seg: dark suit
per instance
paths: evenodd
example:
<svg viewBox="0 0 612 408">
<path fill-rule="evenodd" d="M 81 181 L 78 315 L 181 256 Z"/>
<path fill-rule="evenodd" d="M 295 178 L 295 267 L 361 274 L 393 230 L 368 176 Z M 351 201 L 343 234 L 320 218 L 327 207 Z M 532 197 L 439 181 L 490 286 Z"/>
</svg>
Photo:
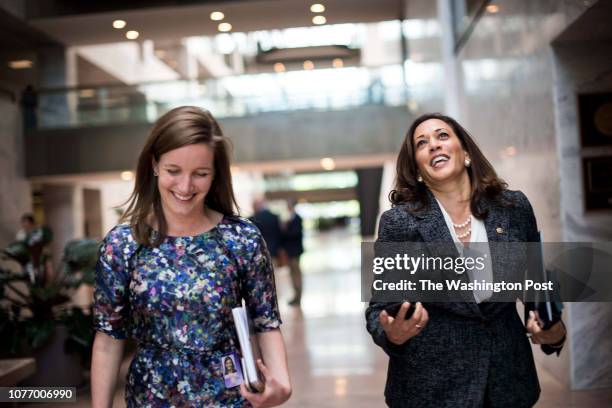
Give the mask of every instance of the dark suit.
<svg viewBox="0 0 612 408">
<path fill-rule="evenodd" d="M 281 235 L 280 222 L 279 217 L 266 208 L 262 209 L 262 210 L 255 212 L 251 219 L 259 229 L 265 241 L 271 256 L 276 257 L 278 253 Z"/>
<path fill-rule="evenodd" d="M 392 407 L 510 407 L 514 408 L 531 407 L 538 399 L 540 390 L 530 344 L 514 303 L 468 302 L 460 303 L 424 303 L 429 315 L 429 323 L 419 334 L 398 346 L 388 341 L 378 319 L 384 303 L 371 302 L 366 311 L 367 328 L 374 340 L 390 356 L 385 394 L 388 405 Z M 409 212 L 408 205 L 399 205 L 383 214 L 380 221 L 378 242 L 453 242 L 440 208 L 430 192 L 428 209 L 417 213 Z M 535 218 L 531 205 L 523 193 L 506 190 L 501 194 L 506 206 L 489 201 L 484 203 L 489 212 L 484 221 L 489 242 L 534 242 L 539 240 Z M 494 269 L 511 261 L 508 254 L 496 252 L 492 245 L 491 256 Z M 547 353 L 552 350 L 544 348 Z"/>
<path fill-rule="evenodd" d="M 292 218 L 287 223 L 282 235 L 282 246 L 286 251 L 288 256 L 291 258 L 299 257 L 304 252 L 303 245 L 303 232 L 302 219 L 298 213 L 294 213 Z"/>
</svg>

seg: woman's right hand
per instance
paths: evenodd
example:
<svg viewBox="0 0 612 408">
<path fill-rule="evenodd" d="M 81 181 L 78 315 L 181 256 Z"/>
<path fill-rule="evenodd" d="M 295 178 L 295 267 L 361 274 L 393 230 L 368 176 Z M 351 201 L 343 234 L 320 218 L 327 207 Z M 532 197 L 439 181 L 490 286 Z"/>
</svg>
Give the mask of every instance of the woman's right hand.
<svg viewBox="0 0 612 408">
<path fill-rule="evenodd" d="M 270 371 L 264 364 L 262 360 L 258 359 L 256 363 L 259 369 L 265 378 L 265 390 L 261 393 L 255 393 L 248 391 L 244 383 L 240 387 L 241 394 L 245 399 L 249 401 L 254 408 L 263 408 L 274 407 L 282 404 L 290 398 L 291 394 L 291 388 L 290 384 L 283 384 L 276 379 Z"/>
<path fill-rule="evenodd" d="M 392 343 L 398 345 L 404 344 L 406 341 L 415 336 L 425 327 L 428 321 L 428 312 L 419 301 L 416 304 L 416 308 L 411 318 L 405 319 L 406 314 L 410 306 L 410 302 L 403 302 L 395 318 L 388 315 L 384 309 L 379 316 L 379 320 L 385 332 L 387 339 Z"/>
</svg>

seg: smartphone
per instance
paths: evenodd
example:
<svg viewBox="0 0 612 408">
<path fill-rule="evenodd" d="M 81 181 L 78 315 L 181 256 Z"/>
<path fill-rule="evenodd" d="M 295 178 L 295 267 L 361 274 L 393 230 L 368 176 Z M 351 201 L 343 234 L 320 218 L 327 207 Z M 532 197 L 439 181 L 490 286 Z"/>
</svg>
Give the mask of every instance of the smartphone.
<svg viewBox="0 0 612 408">
<path fill-rule="evenodd" d="M 396 317 L 401 307 L 402 303 L 389 303 L 384 309 L 387 313 L 389 315 L 393 317 Z M 407 320 L 411 318 L 414 313 L 415 309 L 415 304 L 411 303 L 408 310 L 407 310 L 405 318 Z"/>
</svg>

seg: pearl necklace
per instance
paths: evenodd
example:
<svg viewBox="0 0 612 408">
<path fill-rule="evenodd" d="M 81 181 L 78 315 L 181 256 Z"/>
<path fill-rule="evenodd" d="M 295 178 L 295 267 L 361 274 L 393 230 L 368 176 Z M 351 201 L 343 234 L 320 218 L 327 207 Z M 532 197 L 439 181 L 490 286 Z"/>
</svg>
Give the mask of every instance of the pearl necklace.
<svg viewBox="0 0 612 408">
<path fill-rule="evenodd" d="M 460 224 L 454 224 L 453 222 L 453 227 L 456 229 L 462 229 L 466 227 L 471 224 L 471 213 L 466 220 L 466 221 Z M 457 238 L 462 239 L 468 237 L 471 233 L 472 231 L 471 226 L 465 232 L 461 234 L 457 234 Z"/>
<path fill-rule="evenodd" d="M 470 214 L 464 223 L 458 224 L 454 224 L 453 222 L 453 227 L 457 228 L 455 229 L 460 229 L 465 227 L 469 224 L 471 223 L 471 214 Z"/>
<path fill-rule="evenodd" d="M 465 238 L 471 234 L 471 228 L 469 228 L 466 232 L 462 234 L 458 234 L 457 237 L 458 238 L 460 239 Z"/>
</svg>

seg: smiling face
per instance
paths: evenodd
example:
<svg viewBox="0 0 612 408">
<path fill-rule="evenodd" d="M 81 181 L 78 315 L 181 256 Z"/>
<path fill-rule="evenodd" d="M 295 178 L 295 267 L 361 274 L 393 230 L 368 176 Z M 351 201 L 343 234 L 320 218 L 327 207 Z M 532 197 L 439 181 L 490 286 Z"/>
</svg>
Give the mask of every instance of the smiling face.
<svg viewBox="0 0 612 408">
<path fill-rule="evenodd" d="M 233 361 L 230 357 L 228 357 L 224 360 L 225 370 L 226 374 L 233 373 L 236 371 L 235 368 Z"/>
<path fill-rule="evenodd" d="M 412 140 L 418 172 L 422 177 L 426 183 L 435 185 L 453 180 L 460 176 L 466 172 L 464 161 L 469 157 L 467 153 L 463 148 L 460 140 L 450 125 L 439 119 L 428 119 L 417 126 L 412 137 Z"/>
<path fill-rule="evenodd" d="M 205 144 L 192 144 L 166 152 L 161 156 L 158 163 L 153 163 L 154 169 L 158 176 L 157 181 L 164 213 L 169 220 L 173 218 L 190 218 L 202 215 L 204 210 L 204 200 L 211 187 L 214 175 L 214 151 Z"/>
</svg>

